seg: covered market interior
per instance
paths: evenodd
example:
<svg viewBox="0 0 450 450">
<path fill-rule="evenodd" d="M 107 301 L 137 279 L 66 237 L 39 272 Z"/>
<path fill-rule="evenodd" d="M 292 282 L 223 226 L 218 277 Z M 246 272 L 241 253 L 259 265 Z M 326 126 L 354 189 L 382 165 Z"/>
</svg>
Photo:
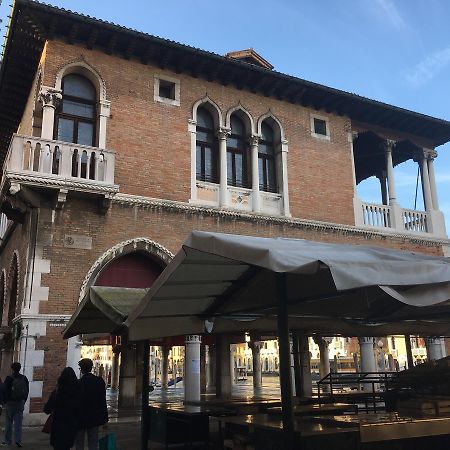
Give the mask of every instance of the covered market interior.
<svg viewBox="0 0 450 450">
<path fill-rule="evenodd" d="M 177 254 L 148 291 L 135 293 L 134 307 L 117 311 L 117 303 L 128 303 L 122 296 L 112 309 L 109 295 L 98 295 L 97 288 L 91 288 L 90 297 L 80 304 L 64 332 L 66 338 L 85 332 L 106 332 L 125 335 L 128 341 L 144 342 L 143 380 L 148 380 L 148 345 L 151 340 L 185 335 L 185 408 L 194 404 L 200 412 L 203 404 L 200 386 L 200 352 L 202 336 L 215 335 L 216 353 L 216 395 L 223 398 L 229 397 L 230 373 L 229 356 L 227 363 L 227 336 L 246 333 L 252 336 L 275 334 L 279 342 L 281 399 L 278 426 L 265 415 L 256 414 L 249 425 L 247 416 L 239 422 L 241 428 L 270 430 L 270 438 L 255 446 L 262 449 L 272 438 L 281 442 L 284 448 L 295 448 L 304 435 L 306 419 L 296 416 L 297 398 L 312 397 L 307 372 L 309 368 L 301 344 L 305 336 L 329 336 L 336 335 L 365 337 L 417 333 L 426 336 L 448 336 L 450 331 L 450 262 L 448 258 L 431 257 L 426 255 L 371 247 L 313 242 L 299 239 L 253 237 L 196 231 L 191 234 Z M 147 448 L 150 423 L 148 419 L 148 381 L 142 385 L 143 412 L 142 429 L 142 448 Z M 338 433 L 343 429 L 342 421 L 328 426 L 314 422 L 310 431 L 322 438 L 331 429 Z M 427 428 L 432 435 L 433 426 L 441 426 L 435 434 L 442 435 L 445 428 L 450 436 L 450 422 L 440 417 L 436 423 L 428 422 Z M 346 436 L 361 443 L 361 426 L 352 434 L 356 422 L 352 419 Z M 229 418 L 225 425 L 237 420 Z M 415 420 L 413 429 L 420 429 Z"/>
</svg>

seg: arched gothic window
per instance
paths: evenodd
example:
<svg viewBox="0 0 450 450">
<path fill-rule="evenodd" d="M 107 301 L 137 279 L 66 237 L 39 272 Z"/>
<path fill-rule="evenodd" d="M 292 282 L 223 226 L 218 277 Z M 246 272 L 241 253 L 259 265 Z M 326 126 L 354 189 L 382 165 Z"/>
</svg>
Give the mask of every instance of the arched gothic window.
<svg viewBox="0 0 450 450">
<path fill-rule="evenodd" d="M 204 108 L 199 108 L 197 112 L 196 143 L 196 176 L 197 180 L 206 181 L 216 183 L 218 182 L 218 172 L 217 149 L 216 140 L 214 134 L 214 121 L 212 115 Z"/>
<path fill-rule="evenodd" d="M 258 148 L 258 159 L 259 181 L 259 187 L 261 191 L 277 192 L 276 172 L 275 155 L 274 130 L 264 121 L 261 126 L 261 137 Z"/>
<path fill-rule="evenodd" d="M 56 118 L 54 138 L 58 140 L 91 146 L 95 146 L 96 100 L 96 90 L 90 81 L 86 78 L 77 74 L 68 74 L 63 78 L 62 83 L 63 99 L 57 111 Z"/>
<path fill-rule="evenodd" d="M 248 187 L 247 152 L 246 135 L 244 122 L 240 118 L 233 114 L 230 119 L 231 133 L 227 140 L 227 178 L 228 185 L 240 187 Z"/>
</svg>

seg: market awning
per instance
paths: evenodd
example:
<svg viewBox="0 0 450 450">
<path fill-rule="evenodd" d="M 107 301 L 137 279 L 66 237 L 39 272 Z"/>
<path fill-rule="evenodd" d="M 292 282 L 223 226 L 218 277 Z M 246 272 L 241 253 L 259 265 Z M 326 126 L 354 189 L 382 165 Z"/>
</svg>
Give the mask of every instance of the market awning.
<svg viewBox="0 0 450 450">
<path fill-rule="evenodd" d="M 405 333 L 435 335 L 450 335 L 450 259 L 388 249 L 344 244 L 333 244 L 286 238 L 264 238 L 205 232 L 193 232 L 178 253 L 125 322 L 131 341 L 184 334 L 199 334 L 212 327 L 214 333 L 245 331 L 267 332 L 277 330 L 277 274 L 285 273 L 288 304 L 289 328 L 327 335 L 337 334 L 374 336 Z"/>
<path fill-rule="evenodd" d="M 113 333 L 120 330 L 125 320 L 132 310 L 136 307 L 146 294 L 147 289 L 124 288 L 95 286 L 91 287 L 66 326 L 63 337 L 67 338 L 81 334 L 100 333 Z"/>
</svg>

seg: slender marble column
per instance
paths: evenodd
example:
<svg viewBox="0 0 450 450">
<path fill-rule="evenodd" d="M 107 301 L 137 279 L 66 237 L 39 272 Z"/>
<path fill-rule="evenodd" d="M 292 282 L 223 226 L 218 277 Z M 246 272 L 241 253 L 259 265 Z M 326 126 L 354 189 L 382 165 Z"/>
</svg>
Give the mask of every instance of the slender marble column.
<svg viewBox="0 0 450 450">
<path fill-rule="evenodd" d="M 431 211 L 433 208 L 433 203 L 431 193 L 430 183 L 428 170 L 427 157 L 425 152 L 422 152 L 419 156 L 419 160 L 421 177 L 423 194 L 424 204 L 426 211 Z"/>
<path fill-rule="evenodd" d="M 259 212 L 260 208 L 259 173 L 259 168 L 258 166 L 259 162 L 258 151 L 259 135 L 253 135 L 250 139 L 251 158 L 252 180 L 252 208 L 254 212 Z"/>
<path fill-rule="evenodd" d="M 116 390 L 118 389 L 119 381 L 119 373 L 120 367 L 119 360 L 120 350 L 116 349 L 114 351 L 113 349 L 113 354 L 111 370 L 111 388 L 112 390 Z"/>
<path fill-rule="evenodd" d="M 442 358 L 442 353 L 441 338 L 439 337 L 427 337 L 425 340 L 426 347 L 427 353 L 427 359 L 430 361 L 434 361 Z"/>
<path fill-rule="evenodd" d="M 374 337 L 360 337 L 359 340 L 360 347 L 361 367 L 361 372 L 377 372 L 376 367 L 376 361 L 374 351 Z M 372 390 L 372 386 L 368 384 L 363 384 L 363 390 L 371 392 Z"/>
<path fill-rule="evenodd" d="M 168 378 L 169 358 L 169 354 L 170 348 L 166 345 L 162 345 L 161 348 L 161 385 L 162 389 L 167 389 L 168 387 Z"/>
<path fill-rule="evenodd" d="M 250 341 L 248 344 L 252 352 L 253 377 L 253 382 L 254 394 L 260 391 L 262 384 L 262 379 L 261 362 L 260 353 L 262 342 L 256 341 Z"/>
<path fill-rule="evenodd" d="M 48 87 L 43 86 L 40 92 L 39 96 L 39 100 L 42 104 L 43 108 L 42 124 L 41 137 L 47 139 L 53 139 L 54 124 L 55 110 L 59 103 L 62 99 L 62 91 L 54 88 Z"/>
<path fill-rule="evenodd" d="M 396 203 L 397 201 L 395 186 L 394 170 L 392 156 L 392 151 L 395 145 L 395 141 L 390 140 L 386 140 L 385 143 L 386 165 L 388 185 L 389 199 L 389 204 Z"/>
<path fill-rule="evenodd" d="M 320 357 L 319 372 L 319 376 L 321 380 L 323 378 L 330 373 L 329 347 L 330 343 L 332 342 L 332 338 L 328 337 L 324 338 L 318 337 L 314 337 L 314 340 L 319 347 Z M 329 385 L 324 385 L 324 391 L 327 392 L 329 391 Z"/>
<path fill-rule="evenodd" d="M 228 196 L 227 187 L 227 138 L 230 133 L 230 130 L 226 128 L 221 128 L 218 134 L 219 142 L 220 168 L 220 174 L 219 181 L 220 179 L 219 194 L 219 206 L 227 206 L 227 200 Z"/>
<path fill-rule="evenodd" d="M 436 180 L 434 166 L 434 160 L 437 155 L 437 151 L 430 150 L 427 156 L 428 170 L 432 201 L 433 205 L 433 209 L 439 211 L 439 205 L 437 191 Z"/>
</svg>

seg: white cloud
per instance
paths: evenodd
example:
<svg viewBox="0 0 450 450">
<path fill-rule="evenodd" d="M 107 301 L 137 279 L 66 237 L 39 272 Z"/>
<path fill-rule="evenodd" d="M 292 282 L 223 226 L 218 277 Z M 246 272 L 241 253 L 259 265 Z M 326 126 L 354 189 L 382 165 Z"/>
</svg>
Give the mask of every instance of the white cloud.
<svg viewBox="0 0 450 450">
<path fill-rule="evenodd" d="M 444 48 L 446 49 L 438 50 L 421 61 L 406 74 L 406 81 L 413 87 L 419 87 L 433 78 L 441 70 L 450 63 L 450 47 Z"/>
<path fill-rule="evenodd" d="M 380 8 L 385 18 L 387 18 L 394 27 L 398 30 L 403 30 L 407 28 L 407 26 L 403 18 L 394 3 L 390 0 L 376 0 L 376 2 Z"/>
</svg>

